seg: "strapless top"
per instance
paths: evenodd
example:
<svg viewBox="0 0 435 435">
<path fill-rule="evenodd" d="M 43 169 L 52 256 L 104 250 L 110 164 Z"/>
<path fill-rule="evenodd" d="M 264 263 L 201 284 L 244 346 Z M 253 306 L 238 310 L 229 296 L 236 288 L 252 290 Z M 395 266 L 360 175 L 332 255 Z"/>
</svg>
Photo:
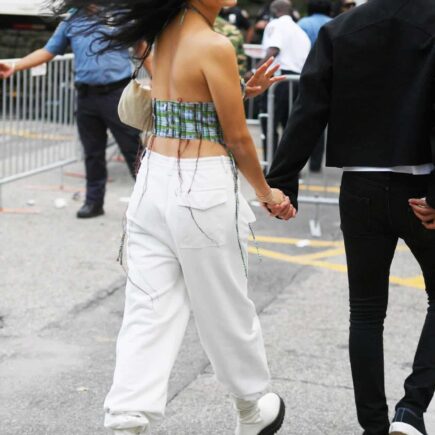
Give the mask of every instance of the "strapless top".
<svg viewBox="0 0 435 435">
<path fill-rule="evenodd" d="M 153 99 L 153 134 L 158 137 L 174 138 L 187 140 L 200 139 L 218 143 L 224 145 L 223 131 L 220 125 L 215 106 L 213 102 L 196 102 L 168 101 Z"/>
</svg>

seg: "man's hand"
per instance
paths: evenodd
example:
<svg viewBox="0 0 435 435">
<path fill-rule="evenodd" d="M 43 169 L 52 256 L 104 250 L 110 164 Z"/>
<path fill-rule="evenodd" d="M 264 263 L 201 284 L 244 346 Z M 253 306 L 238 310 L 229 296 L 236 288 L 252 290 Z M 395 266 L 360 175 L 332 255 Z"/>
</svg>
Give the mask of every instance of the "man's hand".
<svg viewBox="0 0 435 435">
<path fill-rule="evenodd" d="M 413 211 L 416 216 L 422 223 L 424 227 L 430 230 L 435 230 L 435 209 L 431 207 L 427 204 L 425 199 L 409 199 L 409 203 Z"/>
<path fill-rule="evenodd" d="M 0 63 L 0 79 L 6 79 L 13 75 L 15 71 L 15 69 L 14 65 L 4 63 Z"/>
<path fill-rule="evenodd" d="M 246 98 L 250 98 L 255 97 L 263 93 L 274 83 L 279 82 L 285 80 L 285 76 L 281 76 L 275 77 L 274 75 L 281 65 L 275 65 L 271 67 L 274 61 L 274 57 L 270 57 L 266 62 L 261 65 L 246 83 Z"/>
</svg>

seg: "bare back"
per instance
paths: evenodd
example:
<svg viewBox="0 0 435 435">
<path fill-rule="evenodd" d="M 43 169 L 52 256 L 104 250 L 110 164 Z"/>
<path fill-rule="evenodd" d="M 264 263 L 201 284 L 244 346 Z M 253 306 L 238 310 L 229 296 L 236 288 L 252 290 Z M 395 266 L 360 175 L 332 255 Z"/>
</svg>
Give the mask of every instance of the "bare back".
<svg viewBox="0 0 435 435">
<path fill-rule="evenodd" d="M 168 25 L 159 37 L 156 43 L 153 59 L 153 67 L 154 75 L 152 85 L 153 98 L 166 101 L 201 102 L 209 102 L 213 100 L 202 65 L 207 61 L 207 52 L 210 46 L 221 43 L 223 37 L 212 30 L 203 18 L 193 11 L 189 10 L 177 17 Z M 169 156 L 177 156 L 180 143 L 179 139 L 156 137 L 153 144 L 153 151 Z M 226 155 L 226 150 L 218 143 L 203 140 L 201 144 L 200 157 Z M 199 140 L 183 140 L 181 144 L 181 157 L 188 158 L 195 158 L 198 154 Z"/>
</svg>

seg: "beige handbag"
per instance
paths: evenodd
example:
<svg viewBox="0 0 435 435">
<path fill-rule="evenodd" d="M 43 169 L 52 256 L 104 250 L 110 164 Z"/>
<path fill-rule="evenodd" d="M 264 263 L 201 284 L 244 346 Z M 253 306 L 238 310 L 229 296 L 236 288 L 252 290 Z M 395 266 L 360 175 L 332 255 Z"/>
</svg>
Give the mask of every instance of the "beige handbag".
<svg viewBox="0 0 435 435">
<path fill-rule="evenodd" d="M 127 85 L 122 94 L 118 106 L 118 112 L 120 120 L 125 124 L 142 131 L 150 129 L 152 121 L 152 106 L 151 87 L 147 84 L 147 80 L 136 79 L 137 69 L 130 83 Z"/>
</svg>

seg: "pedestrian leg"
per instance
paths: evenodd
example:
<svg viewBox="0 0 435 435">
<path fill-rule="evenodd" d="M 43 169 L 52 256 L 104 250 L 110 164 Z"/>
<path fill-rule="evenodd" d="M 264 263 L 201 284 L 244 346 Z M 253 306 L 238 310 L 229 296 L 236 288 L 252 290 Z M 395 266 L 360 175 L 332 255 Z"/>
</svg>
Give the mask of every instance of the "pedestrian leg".
<svg viewBox="0 0 435 435">
<path fill-rule="evenodd" d="M 353 380 L 358 419 L 361 425 L 365 430 L 365 435 L 387 435 L 389 426 L 388 411 L 385 393 L 383 343 L 383 327 L 388 301 L 389 272 L 397 241 L 389 237 L 382 237 L 370 239 L 362 239 L 354 238 L 344 235 L 347 259 L 350 296 L 350 326 L 349 349 Z"/>
<path fill-rule="evenodd" d="M 239 194 L 238 235 L 236 224 L 236 202 L 233 177 L 230 165 L 226 164 L 224 173 L 212 167 L 204 169 L 200 160 L 198 169 L 191 171 L 193 175 L 182 172 L 183 184 L 189 190 L 184 194 L 175 192 L 172 204 L 168 210 L 170 229 L 173 235 L 201 342 L 209 358 L 217 377 L 229 390 L 236 397 L 247 400 L 257 400 L 269 385 L 269 373 L 261 329 L 254 304 L 248 295 L 246 269 L 247 263 L 247 244 L 249 233 L 249 225 L 255 218 L 245 199 Z"/>
<path fill-rule="evenodd" d="M 108 103 L 101 106 L 101 112 L 108 127 L 115 138 L 131 174 L 135 179 L 136 173 L 136 165 L 140 152 L 141 154 L 142 147 L 140 135 L 140 131 L 122 123 L 119 117 L 117 110 L 120 97 L 123 89 L 117 89 L 103 96 Z"/>
<path fill-rule="evenodd" d="M 86 177 L 86 202 L 102 205 L 104 201 L 105 191 L 107 179 L 106 156 L 107 136 L 107 128 L 106 124 L 99 114 L 98 105 L 94 95 L 84 94 L 79 93 L 77 107 L 77 123 L 80 139 L 84 148 Z"/>
<path fill-rule="evenodd" d="M 167 393 L 169 376 L 180 347 L 190 315 L 190 308 L 181 268 L 172 248 L 169 232 L 163 222 L 164 207 L 168 178 L 161 168 L 147 175 L 146 163 L 141 169 L 132 195 L 127 214 L 128 224 L 128 242 L 127 247 L 128 275 L 124 316 L 117 344 L 116 365 L 112 387 L 105 401 L 105 426 L 112 429 L 134 429 L 144 430 L 150 421 L 163 417 L 167 399 Z"/>
<path fill-rule="evenodd" d="M 346 172 L 343 177 L 342 189 L 340 195 L 340 212 L 347 259 L 350 298 L 350 325 L 349 350 L 358 420 L 364 430 L 364 435 L 387 435 L 389 428 L 388 410 L 385 392 L 383 342 L 383 327 L 388 303 L 389 273 L 398 238 L 388 227 L 388 210 L 385 189 L 375 184 L 371 184 L 369 179 Z"/>
<path fill-rule="evenodd" d="M 435 231 L 425 229 L 409 209 L 408 213 L 412 226 L 412 233 L 405 239 L 413 254 L 419 263 L 422 269 L 428 298 L 428 308 L 424 324 L 416 352 L 411 375 L 405 380 L 405 395 L 397 405 L 397 408 L 407 408 L 413 411 L 420 417 L 425 413 L 433 397 L 435 386 Z"/>
</svg>

